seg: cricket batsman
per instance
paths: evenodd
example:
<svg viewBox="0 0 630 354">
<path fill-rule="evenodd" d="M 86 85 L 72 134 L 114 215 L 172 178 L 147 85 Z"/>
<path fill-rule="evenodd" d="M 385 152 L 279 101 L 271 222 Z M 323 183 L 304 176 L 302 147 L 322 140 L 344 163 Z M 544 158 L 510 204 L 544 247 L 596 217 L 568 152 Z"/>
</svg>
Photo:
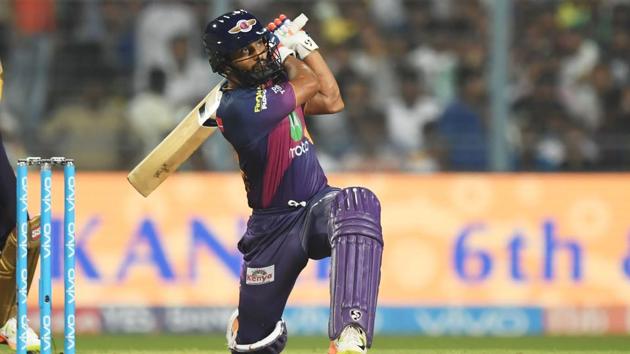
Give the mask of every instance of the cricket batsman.
<svg viewBox="0 0 630 354">
<path fill-rule="evenodd" d="M 238 308 L 231 317 L 227 332 L 228 346 L 232 353 L 276 354 L 282 352 L 287 342 L 287 329 L 281 315 L 298 276 L 309 260 L 332 256 L 330 288 L 331 300 L 329 324 L 330 354 L 365 354 L 372 341 L 383 245 L 379 201 L 372 191 L 362 187 L 340 188 L 331 187 L 317 159 L 315 146 L 306 128 L 304 116 L 308 114 L 325 114 L 341 111 L 344 106 L 337 83 L 313 39 L 303 31 L 291 32 L 282 27 L 282 17 L 276 21 L 277 29 L 264 27 L 256 17 L 244 10 L 237 10 L 220 16 L 207 24 L 204 35 L 204 43 L 212 69 L 227 79 L 222 89 L 223 94 L 216 115 L 217 126 L 236 151 L 247 194 L 248 204 L 253 210 L 237 249 L 245 256 L 241 276 Z"/>
<path fill-rule="evenodd" d="M 11 349 L 15 350 L 17 341 L 17 322 L 16 317 L 17 309 L 16 269 L 17 257 L 16 205 L 16 192 L 17 184 L 16 177 L 8 158 L 0 137 L 0 342 L 8 345 Z M 27 261 L 28 285 L 29 290 L 35 272 L 39 255 L 39 247 L 40 243 L 39 236 L 39 216 L 29 219 L 28 242 L 27 246 L 28 252 Z M 28 351 L 40 351 L 40 340 L 35 332 L 28 326 L 27 331 L 26 346 Z M 2 98 L 3 76 L 2 64 L 0 62 L 0 99 Z"/>
</svg>

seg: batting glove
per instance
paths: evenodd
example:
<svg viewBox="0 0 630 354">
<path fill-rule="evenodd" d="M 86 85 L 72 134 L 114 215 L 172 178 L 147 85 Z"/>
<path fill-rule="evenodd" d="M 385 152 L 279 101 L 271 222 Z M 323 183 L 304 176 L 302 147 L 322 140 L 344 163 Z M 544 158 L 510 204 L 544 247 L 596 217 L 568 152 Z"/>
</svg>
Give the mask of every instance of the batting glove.
<svg viewBox="0 0 630 354">
<path fill-rule="evenodd" d="M 286 47 L 295 51 L 299 59 L 304 59 L 313 51 L 319 48 L 313 39 L 305 32 L 301 30 L 294 32 L 291 29 L 291 20 L 284 15 L 281 15 L 266 27 L 267 29 L 277 36 L 281 43 Z"/>
<path fill-rule="evenodd" d="M 275 47 L 278 52 L 280 59 L 281 63 L 284 63 L 285 59 L 290 55 L 294 56 L 296 55 L 295 51 L 289 48 L 282 44 L 279 38 L 279 37 L 274 34 L 273 34 L 270 41 L 269 45 L 272 47 Z"/>
<path fill-rule="evenodd" d="M 288 56 L 294 56 L 296 55 L 295 51 L 286 47 L 282 45 L 281 44 L 278 48 L 278 51 L 280 58 L 281 63 L 285 63 L 284 62 Z"/>
</svg>

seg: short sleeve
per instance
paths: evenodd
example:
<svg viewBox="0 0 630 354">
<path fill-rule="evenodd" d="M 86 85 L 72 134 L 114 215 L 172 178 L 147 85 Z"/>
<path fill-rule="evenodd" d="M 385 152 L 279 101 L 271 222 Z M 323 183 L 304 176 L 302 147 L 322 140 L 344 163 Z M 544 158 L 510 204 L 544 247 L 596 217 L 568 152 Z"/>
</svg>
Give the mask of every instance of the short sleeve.
<svg viewBox="0 0 630 354">
<path fill-rule="evenodd" d="M 223 107 L 218 112 L 223 114 L 222 121 L 225 131 L 235 139 L 232 140 L 240 145 L 246 144 L 256 138 L 267 134 L 281 121 L 292 112 L 295 110 L 295 94 L 292 85 L 288 82 L 283 82 L 265 88 L 260 87 L 244 90 L 233 96 L 229 101 L 228 107 Z"/>
<path fill-rule="evenodd" d="M 253 119 L 266 126 L 269 125 L 272 127 L 289 114 L 295 109 L 295 96 L 292 85 L 288 82 L 283 83 L 264 88 L 257 88 L 254 97 L 253 107 L 252 111 L 253 115 Z"/>
</svg>

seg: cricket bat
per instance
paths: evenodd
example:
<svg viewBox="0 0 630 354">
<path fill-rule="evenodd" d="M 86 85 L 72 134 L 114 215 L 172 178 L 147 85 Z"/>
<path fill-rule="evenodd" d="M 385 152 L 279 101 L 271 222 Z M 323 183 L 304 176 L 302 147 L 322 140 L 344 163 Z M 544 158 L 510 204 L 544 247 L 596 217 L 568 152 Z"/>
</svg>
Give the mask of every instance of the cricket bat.
<svg viewBox="0 0 630 354">
<path fill-rule="evenodd" d="M 128 174 L 127 179 L 136 190 L 145 197 L 149 196 L 169 175 L 178 169 L 181 164 L 187 160 L 216 129 L 214 121 L 222 95 L 220 88 L 224 80 L 211 90 L 208 94 L 143 160 Z"/>
<path fill-rule="evenodd" d="M 210 92 L 166 137 L 159 145 L 155 148 L 128 174 L 127 179 L 136 190 L 145 197 L 149 196 L 154 190 L 186 161 L 216 129 L 216 111 L 220 103 L 222 95 L 220 88 L 224 82 L 223 81 L 213 88 Z M 308 19 L 304 14 L 299 14 L 288 26 L 290 31 L 298 31 L 305 25 Z"/>
</svg>

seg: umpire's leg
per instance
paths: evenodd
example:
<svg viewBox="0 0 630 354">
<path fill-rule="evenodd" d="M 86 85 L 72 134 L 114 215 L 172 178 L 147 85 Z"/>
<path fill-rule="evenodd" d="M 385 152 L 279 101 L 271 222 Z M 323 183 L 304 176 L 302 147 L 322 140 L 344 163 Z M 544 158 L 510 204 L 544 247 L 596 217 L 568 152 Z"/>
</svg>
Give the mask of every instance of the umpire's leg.
<svg viewBox="0 0 630 354">
<path fill-rule="evenodd" d="M 16 298 L 16 283 L 17 243 L 16 229 L 14 229 L 9 235 L 0 254 L 0 326 L 4 325 L 8 319 L 15 317 L 17 313 Z M 39 256 L 40 244 L 40 219 L 38 215 L 37 217 L 30 218 L 28 227 L 27 240 L 27 291 L 29 290 L 36 271 Z"/>
<path fill-rule="evenodd" d="M 0 135 L 0 327 L 9 319 L 16 315 L 16 285 L 15 272 L 17 251 L 16 222 L 16 177 L 6 154 L 2 140 Z M 39 216 L 29 220 L 27 265 L 28 269 L 28 285 L 29 289 L 33 278 L 39 254 Z"/>
</svg>

